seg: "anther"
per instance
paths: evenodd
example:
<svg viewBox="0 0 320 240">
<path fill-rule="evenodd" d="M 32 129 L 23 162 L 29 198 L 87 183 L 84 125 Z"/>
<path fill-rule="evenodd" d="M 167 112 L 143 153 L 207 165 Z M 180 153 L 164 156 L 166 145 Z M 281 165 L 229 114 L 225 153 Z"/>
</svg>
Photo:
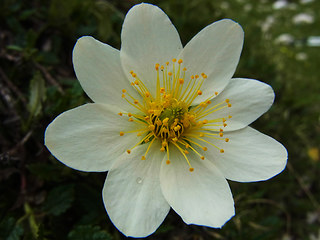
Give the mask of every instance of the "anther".
<svg viewBox="0 0 320 240">
<path fill-rule="evenodd" d="M 189 167 L 189 171 L 192 172 L 194 171 L 194 168 L 191 167 L 190 169 Z"/>
<path fill-rule="evenodd" d="M 160 93 L 164 93 L 165 92 L 165 88 L 160 88 Z"/>
<path fill-rule="evenodd" d="M 204 160 L 206 158 L 203 156 L 201 156 L 201 159 Z"/>
<path fill-rule="evenodd" d="M 149 92 L 146 92 L 145 95 L 147 98 L 151 95 L 150 94 Z"/>
<path fill-rule="evenodd" d="M 168 75 L 171 76 L 172 76 L 172 72 L 168 72 Z"/>
<path fill-rule="evenodd" d="M 136 77 L 136 73 L 132 73 L 132 77 L 136 78 L 134 77 Z"/>
<path fill-rule="evenodd" d="M 172 62 L 176 62 L 176 59 L 174 58 L 173 57 Z"/>
<path fill-rule="evenodd" d="M 127 150 L 127 153 L 130 154 L 131 152 L 131 150 Z"/>
<path fill-rule="evenodd" d="M 198 77 L 199 79 L 199 75 L 195 75 L 196 80 Z"/>
<path fill-rule="evenodd" d="M 183 71 L 186 71 L 187 69 L 188 68 L 183 68 Z"/>
<path fill-rule="evenodd" d="M 181 59 L 179 59 L 178 62 L 180 64 L 184 61 Z"/>
<path fill-rule="evenodd" d="M 165 150 L 164 146 L 163 148 L 162 146 L 160 149 L 161 152 L 164 152 Z"/>
<path fill-rule="evenodd" d="M 225 127 L 228 125 L 225 123 L 222 125 Z"/>
<path fill-rule="evenodd" d="M 225 142 L 229 142 L 229 138 L 227 138 L 226 137 Z"/>
<path fill-rule="evenodd" d="M 179 81 L 180 84 L 183 84 L 184 83 L 184 79 L 180 78 Z"/>
<path fill-rule="evenodd" d="M 118 115 L 121 116 L 124 114 L 121 112 L 119 112 Z"/>
<path fill-rule="evenodd" d="M 133 115 L 130 113 L 128 113 L 128 117 L 131 117 Z"/>
<path fill-rule="evenodd" d="M 202 91 L 200 90 L 198 90 L 197 93 L 198 95 L 202 95 Z"/>
<path fill-rule="evenodd" d="M 148 128 L 151 132 L 152 131 L 155 129 L 155 126 L 153 125 L 149 125 Z"/>
<path fill-rule="evenodd" d="M 232 118 L 231 114 L 230 116 L 229 114 L 228 118 Z"/>
<path fill-rule="evenodd" d="M 126 93 L 126 89 L 122 89 L 122 92 L 125 93 Z"/>
<path fill-rule="evenodd" d="M 215 92 L 215 95 L 218 95 L 218 92 Z"/>
<path fill-rule="evenodd" d="M 205 151 L 207 151 L 207 147 L 205 147 L 201 148 Z"/>
<path fill-rule="evenodd" d="M 228 106 L 229 107 L 233 106 L 229 103 Z"/>
<path fill-rule="evenodd" d="M 142 155 L 141 160 L 146 160 L 145 156 L 143 156 Z"/>
<path fill-rule="evenodd" d="M 123 136 L 124 134 L 124 132 L 122 131 L 120 131 L 120 136 Z"/>
<path fill-rule="evenodd" d="M 207 124 L 208 122 L 208 120 L 206 119 L 205 120 L 204 119 L 202 123 L 204 124 Z"/>
<path fill-rule="evenodd" d="M 219 135 L 221 137 L 223 137 L 223 132 L 220 132 Z"/>
<path fill-rule="evenodd" d="M 224 153 L 224 150 L 222 149 L 220 149 L 220 153 Z"/>
<path fill-rule="evenodd" d="M 136 80 L 133 82 L 137 85 L 139 85 L 139 81 L 137 80 Z"/>
<path fill-rule="evenodd" d="M 166 160 L 166 163 L 167 165 L 171 163 L 171 161 L 170 160 Z"/>
<path fill-rule="evenodd" d="M 134 103 L 137 104 L 139 103 L 138 100 L 134 100 Z"/>
<path fill-rule="evenodd" d="M 190 153 L 186 150 L 184 150 L 185 155 L 186 154 L 188 154 Z"/>
<path fill-rule="evenodd" d="M 158 64 L 155 64 L 155 68 L 158 72 L 160 64 L 156 63 Z"/>
<path fill-rule="evenodd" d="M 226 99 L 225 102 L 228 103 L 231 101 L 228 99 Z"/>
<path fill-rule="evenodd" d="M 128 121 L 132 122 L 135 121 L 131 118 L 129 118 Z"/>
<path fill-rule="evenodd" d="M 122 94 L 122 98 L 125 98 L 125 94 Z"/>
</svg>

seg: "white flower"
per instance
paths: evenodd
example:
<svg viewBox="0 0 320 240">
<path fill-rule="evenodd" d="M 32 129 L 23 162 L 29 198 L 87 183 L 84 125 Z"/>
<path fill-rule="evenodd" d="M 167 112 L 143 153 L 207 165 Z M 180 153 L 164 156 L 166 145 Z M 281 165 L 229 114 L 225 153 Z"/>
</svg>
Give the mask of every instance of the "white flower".
<svg viewBox="0 0 320 240">
<path fill-rule="evenodd" d="M 275 43 L 280 44 L 284 44 L 286 45 L 293 44 L 295 39 L 294 38 L 291 34 L 287 33 L 285 33 L 280 35 L 275 39 Z"/>
<path fill-rule="evenodd" d="M 45 144 L 54 156 L 69 167 L 83 171 L 109 171 L 103 190 L 103 200 L 110 219 L 124 235 L 136 237 L 143 237 L 155 232 L 168 213 L 171 206 L 187 224 L 195 224 L 219 228 L 234 215 L 234 203 L 227 179 L 242 182 L 260 181 L 268 179 L 281 172 L 286 165 L 287 153 L 285 148 L 277 141 L 247 126 L 269 109 L 274 99 L 274 94 L 270 86 L 256 80 L 239 78 L 231 79 L 238 63 L 243 43 L 243 30 L 238 24 L 230 20 L 222 20 L 209 25 L 200 32 L 184 48 L 175 28 L 162 10 L 150 4 L 141 4 L 133 7 L 126 16 L 121 33 L 122 45 L 120 51 L 89 37 L 81 37 L 76 44 L 73 53 L 73 61 L 76 74 L 84 90 L 94 102 L 65 112 L 58 116 L 48 127 L 45 134 Z"/>
<path fill-rule="evenodd" d="M 312 15 L 305 13 L 301 13 L 296 15 L 295 15 L 292 20 L 294 24 L 310 24 L 314 22 L 314 17 Z"/>
</svg>

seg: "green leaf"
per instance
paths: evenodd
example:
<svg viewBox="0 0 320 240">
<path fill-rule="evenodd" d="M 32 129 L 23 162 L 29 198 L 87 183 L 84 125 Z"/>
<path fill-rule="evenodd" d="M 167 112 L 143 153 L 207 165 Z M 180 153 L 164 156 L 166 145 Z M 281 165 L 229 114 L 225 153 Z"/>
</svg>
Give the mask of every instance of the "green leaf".
<svg viewBox="0 0 320 240">
<path fill-rule="evenodd" d="M 68 235 L 68 239 L 71 240 L 80 240 L 78 239 L 85 240 L 112 240 L 112 238 L 105 230 L 101 230 L 99 226 L 81 225 L 83 226 L 78 226 L 73 229 Z"/>
<path fill-rule="evenodd" d="M 42 103 L 46 98 L 45 91 L 46 93 L 45 86 L 45 82 L 40 72 L 36 72 L 33 77 L 30 83 L 30 94 L 28 106 L 28 109 L 32 117 L 38 116 L 41 111 L 42 107 Z"/>
<path fill-rule="evenodd" d="M 13 240 L 19 240 L 22 235 L 23 235 L 24 231 L 24 229 L 18 224 L 17 224 L 15 219 L 11 217 L 7 218 L 0 222 L 0 239 Z"/>
<path fill-rule="evenodd" d="M 46 200 L 44 204 L 44 211 L 55 216 L 58 216 L 68 210 L 71 206 L 74 200 L 74 187 L 73 183 L 68 185 L 58 186 L 50 191 Z"/>
</svg>

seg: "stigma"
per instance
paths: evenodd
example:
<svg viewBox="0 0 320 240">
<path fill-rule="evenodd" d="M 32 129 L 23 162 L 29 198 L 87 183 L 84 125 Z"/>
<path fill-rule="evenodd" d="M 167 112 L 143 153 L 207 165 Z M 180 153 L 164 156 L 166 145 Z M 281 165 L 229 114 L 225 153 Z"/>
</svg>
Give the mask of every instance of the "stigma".
<svg viewBox="0 0 320 240">
<path fill-rule="evenodd" d="M 227 125 L 226 121 L 233 116 L 227 116 L 223 118 L 215 118 L 211 119 L 215 112 L 232 106 L 229 98 L 217 103 L 213 101 L 219 92 L 213 92 L 211 96 L 196 106 L 193 105 L 194 100 L 203 94 L 201 89 L 208 76 L 204 73 L 197 73 L 186 78 L 187 69 L 183 67 L 183 60 L 173 58 L 171 65 L 169 61 L 162 65 L 156 63 L 154 68 L 155 72 L 156 87 L 155 91 L 151 91 L 133 70 L 130 73 L 132 77 L 131 85 L 133 89 L 122 89 L 121 94 L 122 98 L 130 105 L 136 109 L 136 113 L 129 113 L 119 112 L 118 116 L 128 116 L 128 122 L 136 122 L 141 126 L 128 132 L 120 131 L 119 136 L 123 136 L 126 134 L 136 134 L 140 139 L 131 148 L 126 150 L 128 154 L 136 147 L 142 144 L 148 144 L 145 154 L 141 156 L 141 160 L 148 160 L 147 154 L 155 141 L 161 142 L 159 150 L 165 154 L 167 159 L 165 164 L 169 164 L 175 160 L 170 158 L 170 152 L 172 148 L 177 149 L 186 161 L 190 172 L 195 171 L 190 162 L 188 155 L 192 152 L 196 154 L 200 160 L 205 160 L 205 151 L 212 147 L 216 149 L 220 153 L 224 153 L 223 144 L 228 143 L 230 139 L 224 137 L 223 130 Z M 139 99 L 134 98 L 129 92 L 133 90 L 140 95 Z"/>
</svg>

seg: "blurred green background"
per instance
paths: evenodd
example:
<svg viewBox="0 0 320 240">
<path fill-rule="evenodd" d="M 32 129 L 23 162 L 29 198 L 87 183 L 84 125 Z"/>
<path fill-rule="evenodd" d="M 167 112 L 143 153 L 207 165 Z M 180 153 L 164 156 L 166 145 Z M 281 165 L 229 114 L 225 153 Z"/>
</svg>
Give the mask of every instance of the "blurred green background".
<svg viewBox="0 0 320 240">
<path fill-rule="evenodd" d="M 122 22 L 127 11 L 141 1 L 129 0 L 120 1 L 114 0 L 1 0 L 0 23 L 0 107 L 1 111 L 0 142 L 0 239 L 26 239 L 89 240 L 126 239 L 111 223 L 104 209 L 101 194 L 106 173 L 83 173 L 66 167 L 52 157 L 43 144 L 44 129 L 56 116 L 64 111 L 90 101 L 84 93 L 75 77 L 72 65 L 72 49 L 78 37 L 90 35 L 119 49 Z M 258 79 L 271 85 L 276 93 L 276 100 L 271 110 L 254 123 L 253 127 L 275 138 L 285 145 L 289 153 L 288 167 L 279 175 L 268 181 L 256 183 L 242 183 L 230 182 L 236 204 L 236 215 L 221 230 L 185 224 L 177 214 L 171 211 L 157 232 L 146 239 L 271 239 L 294 240 L 299 239 L 320 240 L 320 163 L 319 158 L 320 136 L 320 46 L 310 41 L 310 36 L 320 36 L 320 0 L 302 0 L 281 1 L 265 0 L 166 0 L 149 2 L 159 6 L 166 12 L 180 33 L 183 44 L 187 43 L 194 35 L 207 25 L 222 18 L 230 18 L 240 23 L 245 31 L 245 42 L 241 59 L 235 76 Z"/>
</svg>

